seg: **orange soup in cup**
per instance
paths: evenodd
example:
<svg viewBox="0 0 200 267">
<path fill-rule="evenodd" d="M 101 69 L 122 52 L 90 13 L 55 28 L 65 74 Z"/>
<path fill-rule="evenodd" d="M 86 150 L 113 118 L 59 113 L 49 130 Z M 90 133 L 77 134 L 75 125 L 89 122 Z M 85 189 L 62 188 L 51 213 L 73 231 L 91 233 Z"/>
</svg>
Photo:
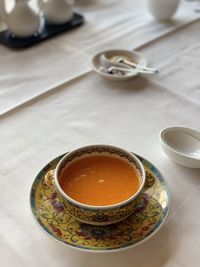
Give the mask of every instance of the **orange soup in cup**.
<svg viewBox="0 0 200 267">
<path fill-rule="evenodd" d="M 139 190 L 140 186 L 140 182 L 139 175 L 136 170 L 129 164 L 127 162 L 114 157 L 108 156 L 98 155 L 79 159 L 68 166 L 64 170 L 61 175 L 59 180 L 61 188 L 68 196 L 77 201 L 84 204 L 95 206 L 107 206 L 119 203 L 125 201 L 131 197 Z"/>
</svg>

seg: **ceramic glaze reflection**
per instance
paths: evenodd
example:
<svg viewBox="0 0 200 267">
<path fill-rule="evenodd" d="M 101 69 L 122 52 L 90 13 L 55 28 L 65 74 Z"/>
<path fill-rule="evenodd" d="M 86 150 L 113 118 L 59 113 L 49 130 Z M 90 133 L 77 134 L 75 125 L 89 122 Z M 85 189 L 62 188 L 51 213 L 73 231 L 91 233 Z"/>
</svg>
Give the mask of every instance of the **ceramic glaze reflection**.
<svg viewBox="0 0 200 267">
<path fill-rule="evenodd" d="M 99 206 L 105 206 L 119 203 L 130 198 L 132 196 L 137 192 L 140 186 L 139 178 L 136 170 L 131 165 L 124 161 L 117 158 L 112 157 L 108 156 L 93 156 L 81 159 L 80 159 L 67 167 L 63 172 L 60 178 L 60 183 L 61 187 L 66 194 L 78 202 L 90 205 Z"/>
</svg>

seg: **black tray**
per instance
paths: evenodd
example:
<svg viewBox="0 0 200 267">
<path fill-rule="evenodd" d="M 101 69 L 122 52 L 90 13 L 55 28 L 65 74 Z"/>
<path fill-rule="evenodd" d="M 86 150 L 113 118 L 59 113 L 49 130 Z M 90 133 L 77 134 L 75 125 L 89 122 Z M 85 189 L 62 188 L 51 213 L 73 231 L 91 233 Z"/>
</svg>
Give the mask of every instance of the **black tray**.
<svg viewBox="0 0 200 267">
<path fill-rule="evenodd" d="M 20 48 L 29 47 L 61 33 L 71 30 L 83 24 L 84 20 L 83 16 L 77 13 L 74 13 L 72 20 L 64 24 L 57 25 L 53 24 L 48 24 L 47 22 L 43 21 L 42 25 L 43 25 L 41 30 L 38 34 L 38 35 L 26 38 L 20 38 L 12 36 L 12 34 L 7 30 L 4 31 L 0 33 L 0 43 L 1 43 L 6 46 L 12 48 Z"/>
</svg>

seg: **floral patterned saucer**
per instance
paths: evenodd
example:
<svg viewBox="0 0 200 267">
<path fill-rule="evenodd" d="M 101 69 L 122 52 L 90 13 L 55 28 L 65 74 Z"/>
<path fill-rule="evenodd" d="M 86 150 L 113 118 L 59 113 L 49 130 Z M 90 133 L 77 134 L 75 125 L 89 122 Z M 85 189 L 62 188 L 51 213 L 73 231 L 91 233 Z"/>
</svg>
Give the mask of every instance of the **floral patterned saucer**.
<svg viewBox="0 0 200 267">
<path fill-rule="evenodd" d="M 36 177 L 32 186 L 30 195 L 31 209 L 34 216 L 41 229 L 50 237 L 65 245 L 85 251 L 108 252 L 120 250 L 132 247 L 147 239 L 155 233 L 162 226 L 168 215 L 170 207 L 170 192 L 161 174 L 155 166 L 143 158 L 138 156 L 145 168 L 146 175 L 151 176 L 155 179 L 154 185 L 145 193 L 141 202 L 137 207 L 134 213 L 129 217 L 123 221 L 116 224 L 105 226 L 93 226 L 78 222 L 73 218 L 64 212 L 63 204 L 58 198 L 53 181 L 53 174 L 56 166 L 59 161 L 64 155 L 62 155 L 54 159 L 42 169 Z"/>
</svg>

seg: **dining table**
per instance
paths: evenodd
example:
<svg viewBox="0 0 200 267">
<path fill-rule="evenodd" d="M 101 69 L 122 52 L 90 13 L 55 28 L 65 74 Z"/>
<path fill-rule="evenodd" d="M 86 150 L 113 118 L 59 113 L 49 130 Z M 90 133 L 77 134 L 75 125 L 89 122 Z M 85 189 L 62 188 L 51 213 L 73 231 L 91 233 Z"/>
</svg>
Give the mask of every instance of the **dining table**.
<svg viewBox="0 0 200 267">
<path fill-rule="evenodd" d="M 196 1 L 181 1 L 176 14 L 168 21 L 158 21 L 148 12 L 147 1 L 127 0 L 75 0 L 74 10 L 84 16 L 84 24 L 75 29 L 25 49 L 11 49 L 0 44 L 0 265 L 11 267 L 38 267 L 42 266 L 55 267 L 135 267 L 200 267 L 200 169 L 191 169 L 177 164 L 166 156 L 160 144 L 159 135 L 163 128 L 181 126 L 200 130 L 200 13 L 196 11 L 194 5 Z M 74 149 L 91 144 L 108 144 L 123 148 L 137 154 L 151 162 L 162 173 L 171 195 L 171 207 L 167 220 L 158 232 L 140 244 L 121 251 L 106 253 L 97 253 L 93 251 L 81 251 L 56 242 L 41 231 L 34 220 L 30 207 L 30 190 L 36 176 L 43 167 L 56 157 Z M 149 66 L 158 68 L 160 73 L 152 75 L 139 75 L 127 81 L 119 82 L 105 79 L 93 71 L 90 60 L 96 53 L 111 49 L 136 50 L 146 58 Z M 1 22 L 0 30 L 7 26 Z"/>
</svg>

